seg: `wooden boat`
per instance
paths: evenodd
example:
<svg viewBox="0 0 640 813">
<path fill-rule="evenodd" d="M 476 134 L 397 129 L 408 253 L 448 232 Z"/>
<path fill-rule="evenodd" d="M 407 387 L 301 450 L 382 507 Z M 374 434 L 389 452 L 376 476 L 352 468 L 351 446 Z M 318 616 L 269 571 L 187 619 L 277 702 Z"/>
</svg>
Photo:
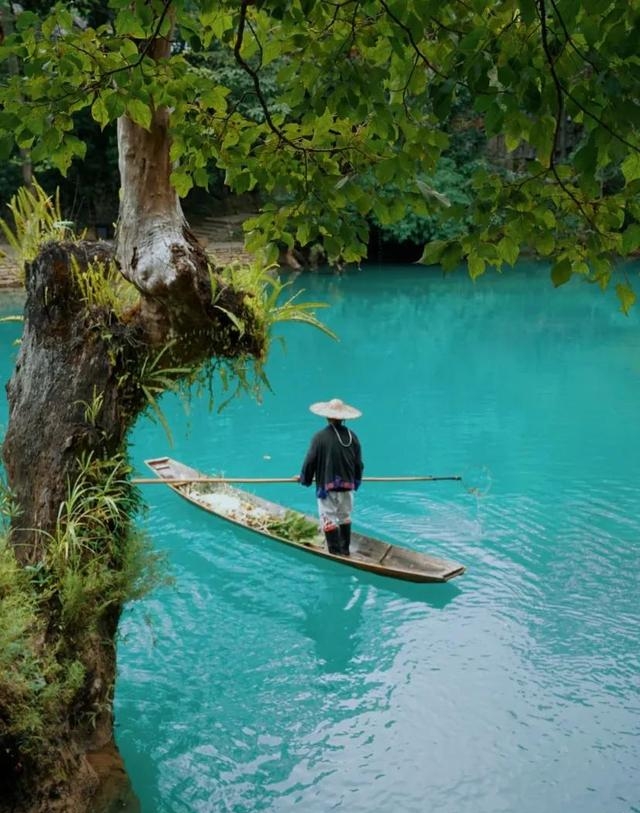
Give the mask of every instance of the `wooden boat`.
<svg viewBox="0 0 640 813">
<path fill-rule="evenodd" d="M 324 537 L 319 528 L 314 536 L 299 542 L 279 535 L 267 527 L 286 516 L 290 520 L 294 515 L 317 525 L 317 520 L 261 498 L 253 493 L 234 487 L 227 483 L 197 482 L 208 479 L 201 472 L 168 457 L 145 460 L 147 466 L 161 479 L 185 481 L 181 483 L 166 483 L 172 490 L 196 506 L 221 518 L 277 541 L 305 551 L 355 568 L 393 578 L 415 582 L 445 582 L 465 572 L 464 566 L 402 547 L 352 531 L 349 557 L 330 553 L 325 546 Z"/>
</svg>

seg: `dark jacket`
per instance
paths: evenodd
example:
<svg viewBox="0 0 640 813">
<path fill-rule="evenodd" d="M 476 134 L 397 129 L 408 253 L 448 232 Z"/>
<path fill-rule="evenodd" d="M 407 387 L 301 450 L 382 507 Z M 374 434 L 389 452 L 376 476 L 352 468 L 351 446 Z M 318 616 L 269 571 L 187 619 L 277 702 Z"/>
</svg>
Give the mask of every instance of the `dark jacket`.
<svg viewBox="0 0 640 813">
<path fill-rule="evenodd" d="M 340 491 L 357 490 L 362 480 L 363 466 L 360 443 L 356 435 L 344 425 L 329 424 L 313 436 L 309 449 L 303 463 L 300 478 L 301 485 L 310 486 L 315 479 L 316 493 L 319 498 L 325 498 L 330 491 Z"/>
</svg>

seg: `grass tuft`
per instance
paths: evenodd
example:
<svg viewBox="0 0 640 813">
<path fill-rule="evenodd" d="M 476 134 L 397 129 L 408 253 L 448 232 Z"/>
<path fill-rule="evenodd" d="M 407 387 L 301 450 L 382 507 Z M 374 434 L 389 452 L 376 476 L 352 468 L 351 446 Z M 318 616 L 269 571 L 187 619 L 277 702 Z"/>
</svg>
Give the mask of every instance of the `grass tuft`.
<svg viewBox="0 0 640 813">
<path fill-rule="evenodd" d="M 127 480 L 131 468 L 123 455 L 107 460 L 88 455 L 79 461 L 79 476 L 69 485 L 67 498 L 60 509 L 54 534 L 44 535 L 47 550 L 39 564 L 23 567 L 18 561 L 5 533 L 0 538 L 0 766 L 18 781 L 26 770 L 40 771 L 56 757 L 56 743 L 62 741 L 72 719 L 89 728 L 111 702 L 110 686 L 99 698 L 92 687 L 100 661 L 99 642 L 109 640 L 123 603 L 138 599 L 166 579 L 163 557 L 152 551 L 147 538 L 133 523 L 140 506 L 138 491 Z"/>
</svg>

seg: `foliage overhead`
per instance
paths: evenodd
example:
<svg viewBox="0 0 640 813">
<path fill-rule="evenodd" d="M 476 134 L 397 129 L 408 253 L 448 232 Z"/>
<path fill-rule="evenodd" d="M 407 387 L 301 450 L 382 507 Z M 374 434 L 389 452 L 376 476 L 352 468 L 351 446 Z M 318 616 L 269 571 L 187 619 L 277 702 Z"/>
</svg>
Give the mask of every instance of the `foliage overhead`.
<svg viewBox="0 0 640 813">
<path fill-rule="evenodd" d="M 465 261 L 473 278 L 490 266 L 515 263 L 524 245 L 552 259 L 552 280 L 559 286 L 576 273 L 607 284 L 615 257 L 633 254 L 640 246 L 640 108 L 637 103 L 640 62 L 637 53 L 640 6 L 620 0 L 474 0 L 444 3 L 428 0 L 110 0 L 105 22 L 91 26 L 66 4 L 57 4 L 47 16 L 22 11 L 0 49 L 0 59 L 19 61 L 20 73 L 6 71 L 0 89 L 0 159 L 6 159 L 15 144 L 31 152 L 33 162 L 48 159 L 65 172 L 87 149 L 74 130 L 74 118 L 86 110 L 104 128 L 124 114 L 146 128 L 154 106 L 171 108 L 173 182 L 180 195 L 209 182 L 209 167 L 217 166 L 237 193 L 259 188 L 270 202 L 250 225 L 249 248 L 321 241 L 330 259 L 357 260 L 365 251 L 368 222 L 394 223 L 410 208 L 418 216 L 436 215 L 442 204 L 417 179 L 432 175 L 451 142 L 444 123 L 461 94 L 470 100 L 488 138 L 500 138 L 517 161 L 509 172 L 479 166 L 468 183 L 473 197 L 466 213 L 468 232 L 428 245 L 422 261 L 440 263 L 448 270 Z M 225 72 L 206 71 L 197 56 L 226 49 L 249 80 L 242 103 L 225 82 Z M 168 34 L 181 43 L 167 60 L 154 62 L 144 44 Z M 568 123 L 576 133 L 576 147 L 566 154 L 560 143 Z M 625 309 L 635 298 L 627 282 L 618 288 Z M 403 195 L 390 199 L 376 191 L 395 183 Z"/>
</svg>

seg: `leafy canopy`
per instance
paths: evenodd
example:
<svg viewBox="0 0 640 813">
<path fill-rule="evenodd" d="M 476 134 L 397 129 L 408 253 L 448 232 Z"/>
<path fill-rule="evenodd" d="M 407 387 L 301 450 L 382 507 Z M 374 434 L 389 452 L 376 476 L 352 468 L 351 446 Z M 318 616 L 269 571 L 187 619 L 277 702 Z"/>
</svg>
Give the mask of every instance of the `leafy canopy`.
<svg viewBox="0 0 640 813">
<path fill-rule="evenodd" d="M 393 223 L 410 207 L 416 217 L 436 215 L 442 203 L 418 178 L 433 174 L 450 141 L 443 123 L 462 92 L 470 101 L 489 138 L 498 138 L 519 158 L 517 171 L 501 172 L 480 166 L 468 182 L 473 197 L 464 215 L 468 228 L 462 235 L 427 245 L 423 260 L 451 268 L 464 261 L 475 278 L 489 265 L 514 264 L 523 245 L 553 259 L 552 278 L 559 285 L 578 273 L 607 284 L 615 257 L 633 254 L 640 246 L 640 107 L 637 103 L 640 69 L 637 47 L 640 6 L 620 0 L 450 0 L 336 0 L 330 3 L 306 0 L 110 0 L 107 21 L 91 27 L 62 2 L 44 18 L 26 10 L 15 18 L 15 31 L 0 48 L 0 59 L 20 64 L 20 72 L 5 71 L 0 89 L 0 160 L 6 159 L 15 144 L 30 151 L 34 162 L 50 160 L 63 172 L 86 152 L 74 129 L 74 117 L 86 108 L 103 128 L 123 115 L 148 128 L 154 106 L 171 108 L 173 182 L 180 195 L 208 183 L 208 165 L 223 169 L 228 184 L 238 192 L 259 188 L 268 203 L 251 224 L 250 248 L 321 241 L 330 259 L 357 260 L 365 251 L 368 222 Z M 240 103 L 219 75 L 203 67 L 203 55 L 226 48 L 248 79 L 247 98 Z M 149 42 L 166 34 L 178 43 L 167 60 L 151 60 Z M 567 122 L 577 132 L 576 147 L 566 156 L 559 145 Z M 629 307 L 635 298 L 628 283 L 619 285 L 622 307 Z M 395 198 L 378 192 L 391 184 L 403 191 Z M 261 80 L 267 72 L 270 83 L 268 105 Z"/>
</svg>

